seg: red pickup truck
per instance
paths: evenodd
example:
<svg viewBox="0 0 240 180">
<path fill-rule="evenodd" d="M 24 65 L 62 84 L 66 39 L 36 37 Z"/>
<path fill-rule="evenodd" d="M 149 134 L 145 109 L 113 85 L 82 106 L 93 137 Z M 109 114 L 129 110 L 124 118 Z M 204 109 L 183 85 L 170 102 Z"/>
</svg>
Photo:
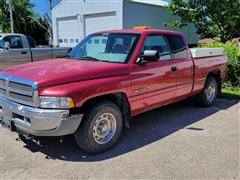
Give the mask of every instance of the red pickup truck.
<svg viewBox="0 0 240 180">
<path fill-rule="evenodd" d="M 0 72 L 0 114 L 2 125 L 19 133 L 20 137 L 59 136 L 73 134 L 79 147 L 88 152 L 93 153 L 102 152 L 110 148 L 118 142 L 124 126 L 128 127 L 131 117 L 149 110 L 182 100 L 192 96 L 197 96 L 199 103 L 204 106 L 209 106 L 213 104 L 218 93 L 221 89 L 221 84 L 225 77 L 227 59 L 222 53 L 218 53 L 219 49 L 198 49 L 190 50 L 182 34 L 178 32 L 148 29 L 131 29 L 100 32 L 91 34 L 70 51 L 68 58 L 35 62 L 11 68 Z"/>
</svg>

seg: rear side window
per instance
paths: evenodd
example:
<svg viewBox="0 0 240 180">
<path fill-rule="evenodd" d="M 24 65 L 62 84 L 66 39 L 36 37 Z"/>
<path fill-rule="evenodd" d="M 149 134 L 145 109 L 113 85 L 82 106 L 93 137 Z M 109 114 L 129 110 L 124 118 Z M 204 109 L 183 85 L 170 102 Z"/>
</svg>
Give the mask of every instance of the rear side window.
<svg viewBox="0 0 240 180">
<path fill-rule="evenodd" d="M 30 48 L 35 48 L 36 47 L 34 42 L 32 38 L 31 37 L 27 37 L 27 38 Z"/>
<path fill-rule="evenodd" d="M 178 59 L 187 58 L 188 56 L 188 54 L 186 46 L 182 38 L 180 37 L 182 36 L 172 35 L 168 35 L 167 37 L 169 44 L 171 52 L 171 55 L 172 53 L 174 59 Z"/>
<path fill-rule="evenodd" d="M 170 48 L 172 52 L 179 51 L 180 51 L 186 48 L 185 44 L 180 36 L 170 35 L 168 36 L 167 37 L 169 42 Z"/>
</svg>

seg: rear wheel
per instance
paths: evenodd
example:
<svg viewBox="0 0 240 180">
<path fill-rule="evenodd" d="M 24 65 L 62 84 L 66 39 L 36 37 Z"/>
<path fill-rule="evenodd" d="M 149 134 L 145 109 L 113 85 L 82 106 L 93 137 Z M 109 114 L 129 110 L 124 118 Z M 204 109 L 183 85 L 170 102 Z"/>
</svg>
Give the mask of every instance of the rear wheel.
<svg viewBox="0 0 240 180">
<path fill-rule="evenodd" d="M 207 78 L 203 91 L 199 94 L 197 98 L 198 98 L 198 102 L 202 105 L 206 107 L 213 105 L 216 99 L 218 92 L 218 85 L 216 79 L 216 78 L 210 76 L 210 77 Z"/>
<path fill-rule="evenodd" d="M 99 153 L 107 150 L 114 146 L 119 140 L 122 131 L 123 123 L 121 112 L 119 108 L 115 104 L 110 101 L 103 101 L 105 102 L 97 103 L 88 109 L 91 110 L 85 113 L 81 124 L 77 130 L 74 135 L 76 141 L 79 147 L 85 151 L 91 153 Z"/>
</svg>

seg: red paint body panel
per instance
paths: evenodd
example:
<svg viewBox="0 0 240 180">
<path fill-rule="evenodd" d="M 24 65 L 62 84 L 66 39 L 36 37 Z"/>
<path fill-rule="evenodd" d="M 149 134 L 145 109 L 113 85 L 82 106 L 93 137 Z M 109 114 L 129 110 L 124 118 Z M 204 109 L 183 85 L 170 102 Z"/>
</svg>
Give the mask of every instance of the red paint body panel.
<svg viewBox="0 0 240 180">
<path fill-rule="evenodd" d="M 98 78 L 113 76 L 118 76 L 124 74 L 129 73 L 129 68 L 126 64 L 108 63 L 104 62 L 82 61 L 78 60 L 60 59 L 55 60 L 47 60 L 43 61 L 35 62 L 14 67 L 7 70 L 5 72 L 14 76 L 21 77 L 25 79 L 30 80 L 37 82 L 40 88 L 45 87 L 74 82 Z"/>
<path fill-rule="evenodd" d="M 185 38 L 179 32 L 156 30 L 131 29 L 127 30 L 108 31 L 108 32 L 125 33 L 137 33 L 142 35 L 128 64 L 122 64 L 101 62 L 89 61 L 81 61 L 65 59 L 57 60 L 49 60 L 22 65 L 3 71 L 5 73 L 37 82 L 39 89 L 39 95 L 44 96 L 68 96 L 73 98 L 76 107 L 81 107 L 83 103 L 92 98 L 107 94 L 122 92 L 127 96 L 131 109 L 131 114 L 135 115 L 154 108 L 178 101 L 196 94 L 202 91 L 207 75 L 211 72 L 219 72 L 222 81 L 225 77 L 226 65 L 227 58 L 223 56 L 193 59 L 189 53 L 189 58 L 162 61 L 147 63 L 143 65 L 136 64 L 136 61 L 139 57 L 140 52 L 145 39 L 150 34 L 172 34 L 181 36 L 186 44 Z M 176 66 L 178 71 L 174 72 L 171 71 L 171 66 Z"/>
</svg>

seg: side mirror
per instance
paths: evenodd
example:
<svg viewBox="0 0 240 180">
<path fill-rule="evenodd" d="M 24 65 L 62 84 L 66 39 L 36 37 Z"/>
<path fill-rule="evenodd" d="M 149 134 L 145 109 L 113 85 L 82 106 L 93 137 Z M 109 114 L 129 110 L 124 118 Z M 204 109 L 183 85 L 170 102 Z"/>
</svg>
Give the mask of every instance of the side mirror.
<svg viewBox="0 0 240 180">
<path fill-rule="evenodd" d="M 9 50 L 10 48 L 10 43 L 8 42 L 4 42 L 4 48 L 5 50 Z"/>
<path fill-rule="evenodd" d="M 143 61 L 151 62 L 154 61 L 158 61 L 160 57 L 160 55 L 159 51 L 155 50 L 145 50 L 143 55 L 140 55 L 142 56 L 138 59 L 140 59 L 137 63 L 141 64 L 142 62 L 143 64 Z"/>
</svg>

